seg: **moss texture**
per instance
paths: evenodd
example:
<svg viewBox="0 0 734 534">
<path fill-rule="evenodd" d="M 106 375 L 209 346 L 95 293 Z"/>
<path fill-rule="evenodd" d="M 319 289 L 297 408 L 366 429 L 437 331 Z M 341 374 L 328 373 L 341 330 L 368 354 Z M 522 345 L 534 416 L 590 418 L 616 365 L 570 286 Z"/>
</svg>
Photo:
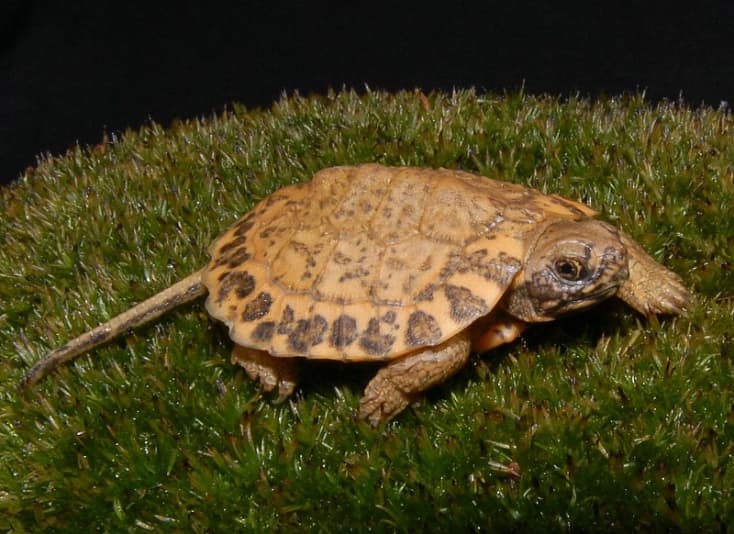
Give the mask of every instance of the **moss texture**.
<svg viewBox="0 0 734 534">
<path fill-rule="evenodd" d="M 310 531 L 523 530 L 719 529 L 734 520 L 734 307 L 734 122 L 727 112 L 645 102 L 641 95 L 598 101 L 506 95 L 346 92 L 319 98 L 287 97 L 268 111 L 234 110 L 208 119 L 177 123 L 167 130 L 155 125 L 44 161 L 16 184 L 0 192 L 0 530 L 180 530 L 193 531 L 303 529 Z M 296 399 L 278 405 L 229 363 L 230 344 L 223 328 L 208 318 L 198 301 L 63 368 L 26 396 L 16 386 L 26 369 L 46 352 L 204 265 L 209 241 L 256 202 L 282 185 L 305 180 L 321 167 L 366 161 L 459 168 L 529 185 L 586 202 L 640 241 L 656 258 L 682 275 L 697 296 L 687 317 L 648 322 L 614 301 L 583 315 L 534 328 L 519 342 L 481 357 L 384 428 L 374 431 L 353 416 L 372 367 L 311 364 Z"/>
</svg>

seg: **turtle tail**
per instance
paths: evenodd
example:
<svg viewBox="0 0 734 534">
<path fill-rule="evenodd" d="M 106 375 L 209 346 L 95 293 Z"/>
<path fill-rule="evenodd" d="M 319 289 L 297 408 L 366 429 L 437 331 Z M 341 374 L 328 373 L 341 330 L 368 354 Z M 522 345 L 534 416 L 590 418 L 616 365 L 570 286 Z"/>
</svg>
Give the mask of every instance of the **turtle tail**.
<svg viewBox="0 0 734 534">
<path fill-rule="evenodd" d="M 105 323 L 81 335 L 49 353 L 33 366 L 20 383 L 21 388 L 26 389 L 31 388 L 60 365 L 91 350 L 96 347 L 113 339 L 124 332 L 141 326 L 151 321 L 165 313 L 204 294 L 207 288 L 201 283 L 201 270 L 190 275 L 150 298 L 124 312 Z"/>
</svg>

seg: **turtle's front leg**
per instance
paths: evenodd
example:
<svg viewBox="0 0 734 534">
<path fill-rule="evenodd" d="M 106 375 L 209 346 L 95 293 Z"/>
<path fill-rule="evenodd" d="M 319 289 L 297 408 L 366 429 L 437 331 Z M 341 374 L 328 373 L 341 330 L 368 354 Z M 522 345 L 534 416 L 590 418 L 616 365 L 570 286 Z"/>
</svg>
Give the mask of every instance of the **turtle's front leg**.
<svg viewBox="0 0 734 534">
<path fill-rule="evenodd" d="M 284 357 L 275 357 L 264 351 L 245 347 L 235 344 L 232 353 L 232 363 L 242 366 L 250 378 L 258 382 L 263 391 L 268 392 L 277 390 L 280 401 L 292 395 L 298 382 L 298 358 Z"/>
<path fill-rule="evenodd" d="M 690 301 L 690 293 L 683 285 L 680 277 L 657 262 L 626 234 L 620 232 L 620 237 L 628 252 L 629 272 L 629 278 L 619 289 L 617 296 L 640 313 L 647 316 L 655 314 L 669 314 L 678 315 L 684 313 Z"/>
<path fill-rule="evenodd" d="M 417 394 L 443 381 L 463 367 L 469 358 L 471 343 L 468 331 L 463 331 L 441 344 L 422 349 L 392 361 L 382 368 L 368 384 L 360 403 L 359 416 L 368 420 L 374 426 L 395 416 L 409 405 L 415 398 Z"/>
</svg>

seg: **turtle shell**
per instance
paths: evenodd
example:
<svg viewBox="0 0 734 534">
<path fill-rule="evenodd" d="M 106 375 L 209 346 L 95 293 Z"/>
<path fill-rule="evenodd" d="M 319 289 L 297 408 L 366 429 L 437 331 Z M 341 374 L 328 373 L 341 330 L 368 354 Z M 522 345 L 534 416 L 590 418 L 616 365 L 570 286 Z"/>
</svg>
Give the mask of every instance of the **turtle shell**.
<svg viewBox="0 0 734 534">
<path fill-rule="evenodd" d="M 527 238 L 535 226 L 551 217 L 584 218 L 596 214 L 588 206 L 521 186 L 453 170 L 366 165 L 319 170 L 311 182 L 282 188 L 262 201 L 224 233 L 210 246 L 212 258 L 201 277 L 209 292 L 206 304 L 209 314 L 228 325 L 233 342 L 276 355 L 348 360 L 376 360 L 396 357 L 425 346 L 441 343 L 492 311 L 524 264 Z"/>
</svg>

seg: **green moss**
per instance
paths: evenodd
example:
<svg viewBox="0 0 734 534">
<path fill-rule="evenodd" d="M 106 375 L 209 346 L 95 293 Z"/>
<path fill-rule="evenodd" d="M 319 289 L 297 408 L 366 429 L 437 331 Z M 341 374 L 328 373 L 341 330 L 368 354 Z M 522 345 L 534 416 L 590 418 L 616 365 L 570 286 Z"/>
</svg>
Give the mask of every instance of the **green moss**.
<svg viewBox="0 0 734 534">
<path fill-rule="evenodd" d="M 684 530 L 718 529 L 734 520 L 734 340 L 734 216 L 734 124 L 729 113 L 664 104 L 652 106 L 638 96 L 594 102 L 513 95 L 501 97 L 464 92 L 430 95 L 345 92 L 321 98 L 286 98 L 266 112 L 239 108 L 210 119 L 177 123 L 166 131 L 156 125 L 43 162 L 20 181 L 0 193 L 0 529 L 37 531 L 42 529 L 271 530 L 297 528 L 320 531 L 489 529 L 598 530 L 656 527 Z M 208 242 L 254 203 L 282 185 L 308 179 L 320 167 L 364 161 L 463 168 L 583 200 L 638 239 L 653 255 L 682 275 L 697 296 L 688 317 L 648 323 L 614 302 L 584 315 L 535 328 L 519 342 L 479 359 L 379 432 L 353 416 L 370 368 L 314 363 L 295 399 L 278 405 L 262 394 L 229 363 L 227 333 L 196 302 L 60 370 L 26 397 L 15 389 L 25 370 L 45 352 L 163 288 L 204 264 Z"/>
</svg>

